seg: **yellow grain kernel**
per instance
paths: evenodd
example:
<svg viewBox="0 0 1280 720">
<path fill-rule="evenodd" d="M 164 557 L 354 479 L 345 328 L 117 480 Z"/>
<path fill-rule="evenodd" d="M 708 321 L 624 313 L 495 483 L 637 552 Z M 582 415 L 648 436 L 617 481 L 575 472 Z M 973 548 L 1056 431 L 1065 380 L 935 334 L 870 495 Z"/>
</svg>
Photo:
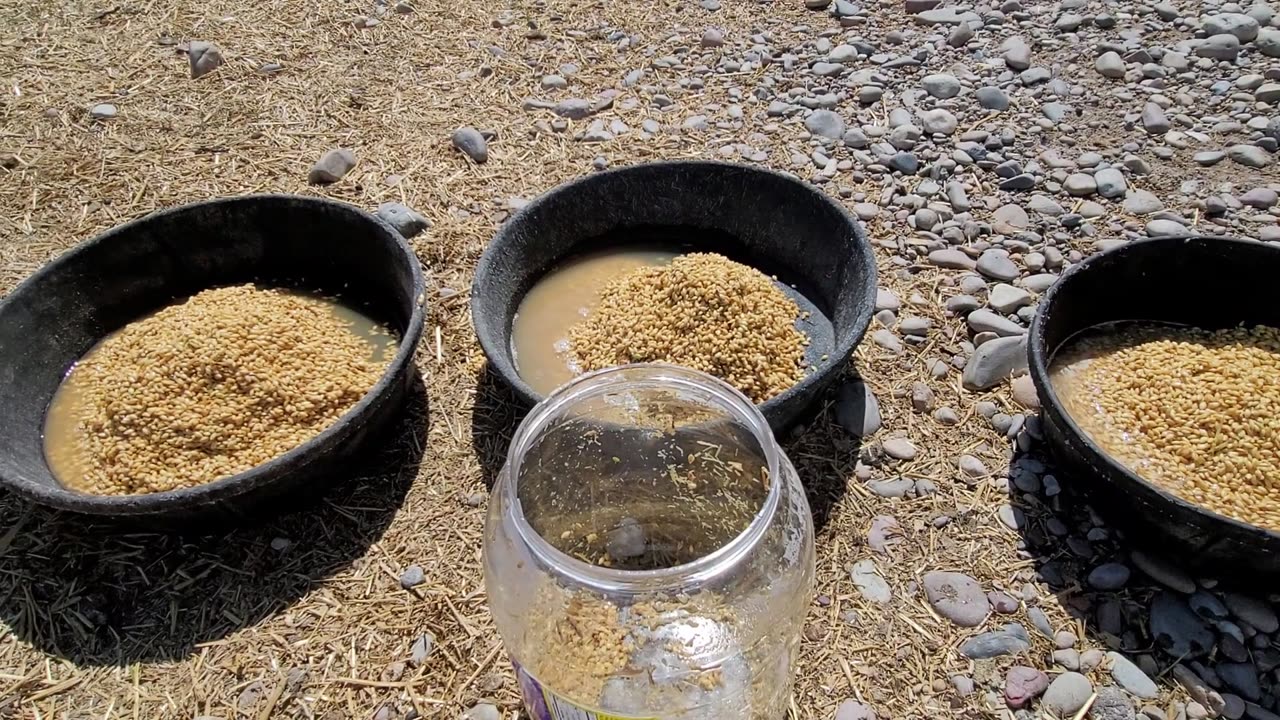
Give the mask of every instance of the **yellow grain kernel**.
<svg viewBox="0 0 1280 720">
<path fill-rule="evenodd" d="M 611 282 L 602 293 L 601 301 L 591 315 L 570 330 L 570 341 L 579 365 L 588 371 L 634 362 L 668 362 L 696 369 L 728 381 L 757 403 L 784 391 L 804 377 L 803 359 L 807 338 L 794 326 L 800 310 L 767 276 L 752 268 L 711 253 L 694 253 L 677 257 L 667 266 L 640 268 Z"/>
<path fill-rule="evenodd" d="M 325 429 L 356 403 L 376 382 L 390 360 L 372 360 L 372 346 L 332 311 L 330 301 L 286 291 L 245 285 L 207 290 L 131 324 L 105 340 L 78 364 L 68 380 L 79 400 L 74 464 L 83 472 L 59 479 L 74 489 L 95 494 L 143 494 L 194 486 L 244 471 L 280 455 Z"/>
<path fill-rule="evenodd" d="M 1052 382 L 1069 415 L 1105 452 L 1151 482 L 1218 513 L 1270 529 L 1280 530 L 1280 407 L 1280 330 L 1262 326 L 1215 331 L 1148 326 L 1088 337 L 1065 351 L 1051 370 Z"/>
</svg>

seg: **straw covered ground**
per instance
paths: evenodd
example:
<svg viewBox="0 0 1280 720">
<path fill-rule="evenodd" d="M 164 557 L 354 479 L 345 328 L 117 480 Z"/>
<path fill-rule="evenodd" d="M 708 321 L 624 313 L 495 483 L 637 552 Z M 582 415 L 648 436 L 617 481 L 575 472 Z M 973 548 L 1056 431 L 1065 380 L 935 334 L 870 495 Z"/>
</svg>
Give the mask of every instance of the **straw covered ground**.
<svg viewBox="0 0 1280 720">
<path fill-rule="evenodd" d="M 960 51 L 908 16 L 899 1 L 870 2 L 860 25 L 806 9 L 800 0 L 649 0 L 629 2 L 431 0 L 395 9 L 361 1 L 0 0 L 0 293 L 78 242 L 123 221 L 187 201 L 252 192 L 315 193 L 368 208 L 399 201 L 428 217 L 433 227 L 411 241 L 430 278 L 434 301 L 417 362 L 424 383 L 405 418 L 361 474 L 299 512 L 217 537 L 128 536 L 107 540 L 81 540 L 74 522 L 0 494 L 0 718 L 452 718 L 489 703 L 506 719 L 519 716 L 516 685 L 487 613 L 479 563 L 484 504 L 518 411 L 488 375 L 470 327 L 466 294 L 473 266 L 495 229 L 521 201 L 597 166 L 686 157 L 741 158 L 815 178 L 864 216 L 878 245 L 881 281 L 910 315 L 930 321 L 923 344 L 864 343 L 854 365 L 878 400 L 883 427 L 859 440 L 835 422 L 841 394 L 833 389 L 816 419 L 785 440 L 819 515 L 819 597 L 810 609 L 791 716 L 840 718 L 1008 717 L 1006 672 L 1017 664 L 1057 679 L 1071 663 L 1051 652 L 1117 647 L 1134 657 L 1153 651 L 1145 610 L 1157 587 L 1138 573 L 1110 590 L 1084 584 L 1085 572 L 1112 559 L 1129 562 L 1127 545 L 1078 504 L 1010 489 L 1011 443 L 978 411 L 985 400 L 1010 419 L 1025 412 L 1004 382 L 991 391 L 965 392 L 950 358 L 968 353 L 969 327 L 943 303 L 957 293 L 955 270 L 922 260 L 946 222 L 903 198 L 933 181 L 857 157 L 855 136 L 833 151 L 808 140 L 830 129 L 805 122 L 801 99 L 821 98 L 823 78 L 807 65 L 852 33 L 909 62 L 849 81 L 836 108 L 851 126 L 882 124 L 925 75 L 950 69 L 974 86 L 962 62 L 1010 87 L 1020 81 L 989 64 L 1001 36 Z M 1028 138 L 1027 171 L 1056 188 L 1052 163 L 1033 160 L 1041 149 L 1114 142 L 1107 156 L 1120 167 L 1120 118 L 1095 92 L 1073 94 L 1075 130 L 1040 123 L 1039 95 L 1026 91 L 1006 115 L 992 115 L 966 100 L 961 129 Z M 1142 154 L 1159 172 L 1128 180 L 1196 223 L 1203 195 L 1223 181 L 1262 184 L 1272 171 L 1230 163 L 1197 170 L 1206 190 L 1180 194 L 1177 170 L 1197 167 L 1180 155 Z M 1013 605 L 975 629 L 951 623 L 926 600 L 921 578 L 936 569 L 963 572 Z M 1058 6 L 1046 3 L 1022 21 L 1041 64 L 1091 86 L 1104 81 L 1051 26 Z M 1006 175 L 968 173 L 963 179 L 976 221 L 1023 232 L 1057 216 L 1004 212 Z M 1151 213 L 1097 198 L 1105 207 L 1094 232 L 1072 231 L 1055 242 L 1059 256 L 1096 251 L 1095 237 L 1133 237 Z M 1156 698 L 1126 695 L 1129 715 L 1144 706 L 1170 719 L 1195 715 L 1186 690 L 1170 681 L 1175 661 L 1155 654 L 1141 665 L 1161 683 Z M 1014 621 L 1029 629 L 1029 650 L 990 660 L 970 660 L 958 651 L 964 640 Z M 613 105 L 597 117 L 567 121 L 523 101 L 594 97 L 616 89 Z M 359 162 L 340 182 L 320 188 L 306 184 L 310 165 L 333 147 L 353 150 Z M 450 144 L 450 135 L 464 125 L 492 133 L 486 164 L 477 164 Z M 185 52 L 191 40 L 215 42 L 227 62 L 193 81 Z M 916 152 L 948 158 L 956 128 L 938 115 Z M 1106 664 L 1085 669 L 1091 703 L 1117 682 Z M 1096 628 L 1097 607 L 1111 603 L 1126 626 L 1109 636 Z M 866 586 L 868 560 L 891 593 L 887 603 Z M 859 86 L 888 88 L 883 104 L 855 102 Z M 400 577 L 416 564 L 426 582 L 404 590 Z M 877 481 L 913 478 L 906 498 Z M 89 109 L 103 102 L 116 106 L 114 118 L 92 118 Z M 609 138 L 581 141 L 595 119 Z M 1151 36 L 1163 43 L 1181 30 L 1172 26 Z M 942 407 L 953 409 L 956 424 L 936 420 Z M 851 71 L 877 66 L 857 53 Z M 1065 211 L 1086 209 L 1072 196 Z"/>
</svg>

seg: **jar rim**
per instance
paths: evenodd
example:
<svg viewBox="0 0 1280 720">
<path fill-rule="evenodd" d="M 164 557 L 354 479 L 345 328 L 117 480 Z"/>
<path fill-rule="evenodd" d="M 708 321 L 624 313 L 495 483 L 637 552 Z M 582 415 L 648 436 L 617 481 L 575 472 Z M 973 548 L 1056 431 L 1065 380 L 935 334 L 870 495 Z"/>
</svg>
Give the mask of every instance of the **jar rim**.
<svg viewBox="0 0 1280 720">
<path fill-rule="evenodd" d="M 783 480 L 779 473 L 780 452 L 768 423 L 754 403 L 734 387 L 712 375 L 678 365 L 662 363 L 636 363 L 607 368 L 581 375 L 557 389 L 536 406 L 521 423 L 509 447 L 506 467 L 507 481 L 503 490 L 506 508 L 521 540 L 540 561 L 555 568 L 574 582 L 601 592 L 649 592 L 705 583 L 738 563 L 764 536 L 778 508 Z M 685 387 L 711 393 L 733 417 L 748 428 L 764 453 L 770 483 L 765 500 L 750 523 L 737 536 L 713 551 L 686 563 L 653 570 L 630 570 L 602 567 L 579 559 L 557 549 L 528 523 L 518 497 L 518 480 L 522 459 L 540 432 L 567 406 L 616 388 L 621 383 L 670 387 Z"/>
</svg>

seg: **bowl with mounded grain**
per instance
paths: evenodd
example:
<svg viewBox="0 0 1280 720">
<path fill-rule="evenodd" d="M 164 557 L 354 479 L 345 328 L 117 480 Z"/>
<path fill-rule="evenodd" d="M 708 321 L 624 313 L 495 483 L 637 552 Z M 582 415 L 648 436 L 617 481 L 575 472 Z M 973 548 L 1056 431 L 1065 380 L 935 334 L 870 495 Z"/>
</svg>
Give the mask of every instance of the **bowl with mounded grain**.
<svg viewBox="0 0 1280 720">
<path fill-rule="evenodd" d="M 420 262 L 393 227 L 356 207 L 317 198 L 259 194 L 200 202 L 150 214 L 85 242 L 41 268 L 0 301 L 0 486 L 45 506 L 137 527 L 188 527 L 192 522 L 233 520 L 271 510 L 335 477 L 333 470 L 379 436 L 399 410 L 413 382 L 413 354 L 427 312 Z"/>
<path fill-rule="evenodd" d="M 1058 476 L 1065 489 L 1078 488 L 1089 503 L 1137 545 L 1168 555 L 1186 565 L 1220 577 L 1237 571 L 1248 582 L 1280 578 L 1280 383 L 1280 313 L 1269 295 L 1280 266 L 1280 247 L 1254 241 L 1213 237 L 1164 237 L 1128 243 L 1073 266 L 1042 298 L 1029 334 L 1030 372 L 1042 402 L 1041 416 L 1048 445 L 1065 471 Z"/>
<path fill-rule="evenodd" d="M 842 373 L 868 326 L 874 309 L 877 268 L 863 227 L 841 205 L 820 190 L 789 175 L 739 164 L 699 161 L 673 161 L 637 165 L 597 173 L 560 185 L 531 202 L 501 226 L 479 261 L 471 291 L 473 324 L 492 370 L 527 404 L 537 403 L 557 387 L 583 373 L 624 364 L 665 362 L 686 366 L 724 379 L 757 403 L 775 430 L 795 423 L 827 384 Z"/>
</svg>

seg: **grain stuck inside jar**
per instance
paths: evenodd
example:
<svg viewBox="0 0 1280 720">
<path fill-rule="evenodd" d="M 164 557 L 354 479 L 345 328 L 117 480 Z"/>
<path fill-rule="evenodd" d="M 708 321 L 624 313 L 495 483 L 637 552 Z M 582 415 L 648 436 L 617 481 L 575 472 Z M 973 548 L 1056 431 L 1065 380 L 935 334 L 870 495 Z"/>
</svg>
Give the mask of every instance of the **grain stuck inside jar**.
<svg viewBox="0 0 1280 720">
<path fill-rule="evenodd" d="M 1280 530 L 1280 383 L 1280 329 L 1262 326 L 1211 331 L 1181 326 L 1125 323 L 1098 328 L 1079 337 L 1055 356 L 1049 380 L 1071 419 L 1106 453 L 1144 479 L 1188 501 L 1231 518 L 1273 530 Z"/>
<path fill-rule="evenodd" d="M 248 470 L 281 455 L 323 431 L 357 403 L 374 386 L 392 359 L 398 341 L 390 331 L 366 316 L 331 299 L 285 290 L 244 285 L 206 290 L 125 326 L 100 342 L 75 364 L 57 391 L 46 416 L 44 438 L 46 458 L 56 478 L 69 489 L 100 495 L 146 494 L 196 486 Z"/>
<path fill-rule="evenodd" d="M 511 456 L 492 494 L 484 550 L 486 589 L 498 629 L 515 666 L 526 708 L 533 719 L 622 717 L 673 720 L 775 720 L 786 713 L 804 615 L 812 598 L 814 575 L 813 525 L 802 486 L 756 407 L 726 384 L 707 375 L 672 365 L 631 365 L 588 374 L 553 393 L 530 413 L 513 438 Z"/>
<path fill-rule="evenodd" d="M 758 403 L 781 393 L 804 378 L 807 337 L 797 326 L 803 315 L 794 301 L 780 288 L 778 282 L 755 269 L 714 253 L 677 254 L 621 249 L 574 260 L 540 280 L 521 303 L 513 327 L 513 349 L 520 375 L 538 392 L 546 393 L 582 372 L 633 363 L 666 362 L 693 368 L 725 380 Z"/>
</svg>

